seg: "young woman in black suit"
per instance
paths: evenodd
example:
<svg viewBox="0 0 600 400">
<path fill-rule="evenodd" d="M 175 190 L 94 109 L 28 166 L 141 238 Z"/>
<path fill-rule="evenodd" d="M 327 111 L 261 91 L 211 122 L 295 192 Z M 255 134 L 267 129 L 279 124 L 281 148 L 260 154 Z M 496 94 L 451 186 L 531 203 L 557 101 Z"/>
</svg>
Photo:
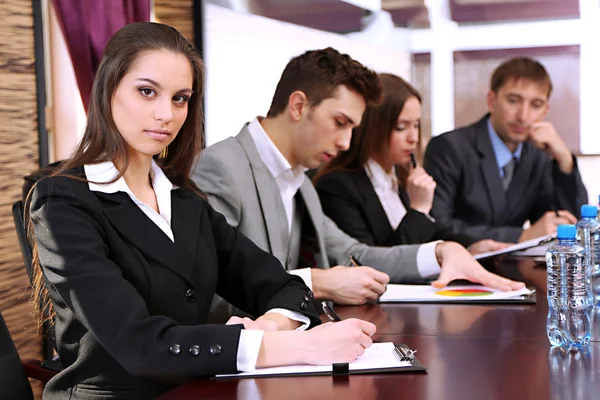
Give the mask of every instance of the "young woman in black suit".
<svg viewBox="0 0 600 400">
<path fill-rule="evenodd" d="M 327 364 L 352 361 L 370 345 L 375 325 L 355 319 L 302 331 L 319 323 L 312 293 L 298 277 L 287 274 L 277 260 L 228 225 L 223 216 L 214 211 L 188 176 L 202 141 L 203 63 L 194 48 L 174 28 L 154 23 L 137 23 L 122 28 L 108 43 L 93 86 L 85 135 L 72 156 L 51 176 L 40 180 L 31 193 L 29 210 L 35 257 L 35 304 L 45 304 L 46 314 L 55 321 L 56 346 L 64 369 L 45 386 L 44 399 L 152 398 L 186 379 L 287 364 Z M 215 292 L 243 310 L 260 317 L 255 320 L 234 317 L 225 325 L 205 324 Z"/>
<path fill-rule="evenodd" d="M 370 245 L 385 246 L 424 243 L 436 240 L 453 240 L 470 247 L 472 253 L 501 249 L 505 244 L 487 240 L 474 243 L 473 239 L 464 235 L 450 235 L 447 229 L 435 221 L 430 215 L 436 183 L 416 162 L 421 152 L 420 144 L 421 102 L 420 94 L 408 83 L 401 78 L 391 74 L 379 74 L 383 89 L 383 102 L 378 106 L 367 107 L 360 126 L 355 128 L 349 150 L 339 154 L 316 173 L 314 180 L 325 213 L 345 232 L 360 241 Z"/>
</svg>

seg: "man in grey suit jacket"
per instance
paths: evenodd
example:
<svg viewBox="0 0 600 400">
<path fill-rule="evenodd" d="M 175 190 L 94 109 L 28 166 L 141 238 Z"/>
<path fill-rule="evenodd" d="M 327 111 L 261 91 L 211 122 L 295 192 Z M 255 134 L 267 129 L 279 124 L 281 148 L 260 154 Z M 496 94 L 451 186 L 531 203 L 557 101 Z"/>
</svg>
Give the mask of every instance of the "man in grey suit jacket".
<svg viewBox="0 0 600 400">
<path fill-rule="evenodd" d="M 436 285 L 445 286 L 450 280 L 464 278 L 502 289 L 518 288 L 523 285 L 491 274 L 481 267 L 461 245 L 449 242 L 385 248 L 364 245 L 342 232 L 323 212 L 315 188 L 304 173 L 307 168 L 314 168 L 348 148 L 353 127 L 359 124 L 366 105 L 376 102 L 381 94 L 376 75 L 349 57 L 330 48 L 306 53 L 291 60 L 281 77 L 267 118 L 258 118 L 246 125 L 236 137 L 229 138 L 206 149 L 201 156 L 192 178 L 207 195 L 212 206 L 226 217 L 227 221 L 262 248 L 276 256 L 289 272 L 297 270 L 302 259 L 304 238 L 311 233 L 312 250 L 316 257 L 308 273 L 298 273 L 313 290 L 316 297 L 330 299 L 340 304 L 361 304 L 382 294 L 388 279 L 392 282 L 420 282 L 439 275 Z M 376 269 L 365 267 L 346 267 L 350 256 Z"/>
</svg>

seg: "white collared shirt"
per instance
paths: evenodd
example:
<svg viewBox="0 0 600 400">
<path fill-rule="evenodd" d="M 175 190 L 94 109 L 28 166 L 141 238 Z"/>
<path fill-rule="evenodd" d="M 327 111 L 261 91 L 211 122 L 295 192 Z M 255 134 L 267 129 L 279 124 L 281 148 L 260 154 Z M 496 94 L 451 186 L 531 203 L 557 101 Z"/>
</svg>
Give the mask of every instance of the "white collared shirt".
<svg viewBox="0 0 600 400">
<path fill-rule="evenodd" d="M 150 176 L 156 197 L 159 212 L 136 198 L 123 177 L 111 183 L 101 183 L 110 181 L 120 174 L 112 161 L 95 164 L 84 165 L 84 170 L 87 178 L 90 191 L 108 193 L 125 192 L 139 208 L 174 242 L 174 237 L 171 227 L 171 191 L 178 188 L 171 183 L 162 170 L 153 160 L 151 165 Z M 238 371 L 251 371 L 256 369 L 256 364 L 264 332 L 260 330 L 249 330 L 241 329 L 236 362 Z M 278 313 L 304 324 L 296 330 L 305 330 L 310 324 L 309 318 L 301 314 L 289 310 L 276 308 L 268 311 L 267 313 Z"/>
<path fill-rule="evenodd" d="M 293 169 L 287 160 L 269 137 L 260 123 L 258 118 L 256 118 L 248 124 L 247 128 L 262 160 L 278 185 L 286 215 L 288 227 L 288 233 L 291 232 L 295 207 L 294 197 L 304 181 L 305 177 L 306 168 L 299 166 Z M 300 276 L 308 287 L 312 289 L 312 280 L 310 268 L 292 270 L 290 273 Z"/>
<path fill-rule="evenodd" d="M 150 177 L 152 181 L 152 186 L 156 195 L 159 212 L 138 199 L 136 197 L 130 189 L 123 177 L 111 183 L 101 183 L 104 182 L 109 182 L 115 178 L 119 173 L 113 162 L 110 161 L 101 163 L 84 165 L 84 169 L 86 176 L 89 181 L 89 190 L 111 194 L 112 193 L 123 192 L 127 194 L 132 200 L 144 213 L 153 222 L 174 242 L 174 236 L 171 227 L 171 190 L 178 188 L 171 183 L 162 170 L 154 161 L 152 161 L 150 173 Z"/>
<path fill-rule="evenodd" d="M 404 217 L 408 213 L 401 200 L 398 192 L 399 186 L 397 177 L 395 171 L 387 172 L 374 159 L 369 159 L 364 167 L 379 200 L 391 226 L 395 231 Z M 440 242 L 438 241 L 420 245 L 417 254 L 417 265 L 420 275 L 424 278 L 430 278 L 440 274 L 441 268 L 435 255 L 435 247 Z"/>
<path fill-rule="evenodd" d="M 294 197 L 304 181 L 305 177 L 306 168 L 299 166 L 293 169 L 290 164 L 269 137 L 256 117 L 247 127 L 256 146 L 259 154 L 262 160 L 271 174 L 275 179 L 279 188 L 286 214 L 288 226 L 288 233 L 290 233 L 292 225 L 294 208 Z"/>
<path fill-rule="evenodd" d="M 383 169 L 379 163 L 372 159 L 369 159 L 364 167 L 367 174 L 383 208 L 392 229 L 396 230 L 402 220 L 407 212 L 405 207 L 402 202 L 398 193 L 399 188 L 398 179 L 394 170 L 388 173 Z"/>
</svg>

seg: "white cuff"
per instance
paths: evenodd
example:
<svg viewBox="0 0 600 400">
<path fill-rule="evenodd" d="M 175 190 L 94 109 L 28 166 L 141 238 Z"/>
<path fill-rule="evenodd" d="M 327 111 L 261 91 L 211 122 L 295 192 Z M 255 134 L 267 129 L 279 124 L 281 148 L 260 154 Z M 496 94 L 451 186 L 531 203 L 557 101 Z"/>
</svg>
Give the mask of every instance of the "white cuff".
<svg viewBox="0 0 600 400">
<path fill-rule="evenodd" d="M 264 332 L 261 330 L 250 330 L 242 329 L 240 333 L 236 362 L 238 371 L 243 372 L 255 370 Z M 303 323 L 300 327 L 295 329 L 299 331 L 306 330 L 310 325 L 310 319 L 304 315 L 285 309 L 279 308 L 275 308 L 266 312 L 265 314 L 272 313 L 278 313 L 283 315 L 290 319 Z"/>
<path fill-rule="evenodd" d="M 295 329 L 299 331 L 306 330 L 310 325 L 310 319 L 306 316 L 302 314 L 285 309 L 279 308 L 275 308 L 266 312 L 265 315 L 271 313 L 279 313 L 292 320 L 297 321 L 303 324 L 299 327 Z"/>
<path fill-rule="evenodd" d="M 264 332 L 261 330 L 250 330 L 242 329 L 240 333 L 236 362 L 238 371 L 243 372 L 255 370 Z"/>
<path fill-rule="evenodd" d="M 309 289 L 312 290 L 312 281 L 311 268 L 304 268 L 300 269 L 296 269 L 288 272 L 291 274 L 293 274 L 302 278 L 304 282 Z"/>
<path fill-rule="evenodd" d="M 439 264 L 435 253 L 436 245 L 442 241 L 434 241 L 436 242 L 427 243 L 420 246 L 417 252 L 417 267 L 420 274 L 423 279 L 427 279 L 432 278 L 440 274 L 441 268 Z"/>
</svg>

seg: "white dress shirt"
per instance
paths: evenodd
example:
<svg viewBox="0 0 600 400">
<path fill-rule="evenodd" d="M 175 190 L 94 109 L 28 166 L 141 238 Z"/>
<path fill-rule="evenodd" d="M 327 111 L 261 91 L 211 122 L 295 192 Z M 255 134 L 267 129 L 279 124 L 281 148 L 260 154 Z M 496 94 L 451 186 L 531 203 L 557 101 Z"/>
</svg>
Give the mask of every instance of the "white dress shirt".
<svg viewBox="0 0 600 400">
<path fill-rule="evenodd" d="M 394 170 L 388 173 L 383 169 L 379 163 L 372 159 L 369 159 L 364 167 L 376 194 L 384 210 L 392 229 L 396 230 L 402 220 L 407 212 L 405 207 L 402 202 L 398 193 L 399 187 L 398 179 Z"/>
<path fill-rule="evenodd" d="M 305 177 L 306 168 L 299 166 L 293 169 L 287 160 L 275 145 L 264 130 L 257 117 L 248 124 L 247 128 L 262 160 L 271 174 L 274 178 L 278 186 L 286 215 L 289 234 L 291 231 L 295 206 L 294 196 L 297 192 L 304 181 Z M 308 287 L 312 290 L 312 281 L 310 268 L 303 268 L 290 271 L 290 273 L 300 276 Z"/>
<path fill-rule="evenodd" d="M 84 165 L 84 170 L 87 178 L 90 191 L 108 193 L 125 192 L 144 213 L 153 222 L 174 242 L 174 236 L 171 227 L 171 191 L 178 188 L 172 184 L 158 165 L 153 160 L 151 165 L 150 176 L 156 197 L 159 212 L 156 212 L 153 208 L 136 198 L 123 177 L 111 183 L 100 183 L 112 181 L 119 173 L 113 162 L 109 161 L 101 163 Z M 236 362 L 238 371 L 251 371 L 256 369 L 256 364 L 264 332 L 260 330 L 249 330 L 241 329 Z M 309 318 L 301 314 L 289 310 L 276 308 L 268 311 L 267 313 L 275 312 L 304 324 L 297 330 L 304 330 L 309 326 L 310 322 Z"/>
<path fill-rule="evenodd" d="M 398 180 L 395 171 L 387 172 L 383 169 L 379 163 L 372 159 L 369 159 L 364 167 L 379 200 L 384 210 L 391 227 L 396 230 L 407 212 L 407 211 L 401 200 L 398 192 L 399 188 Z M 435 254 L 435 247 L 441 241 L 437 241 L 421 245 L 417 253 L 417 265 L 420 275 L 424 278 L 431 278 L 439 274 L 441 270 Z"/>
</svg>

